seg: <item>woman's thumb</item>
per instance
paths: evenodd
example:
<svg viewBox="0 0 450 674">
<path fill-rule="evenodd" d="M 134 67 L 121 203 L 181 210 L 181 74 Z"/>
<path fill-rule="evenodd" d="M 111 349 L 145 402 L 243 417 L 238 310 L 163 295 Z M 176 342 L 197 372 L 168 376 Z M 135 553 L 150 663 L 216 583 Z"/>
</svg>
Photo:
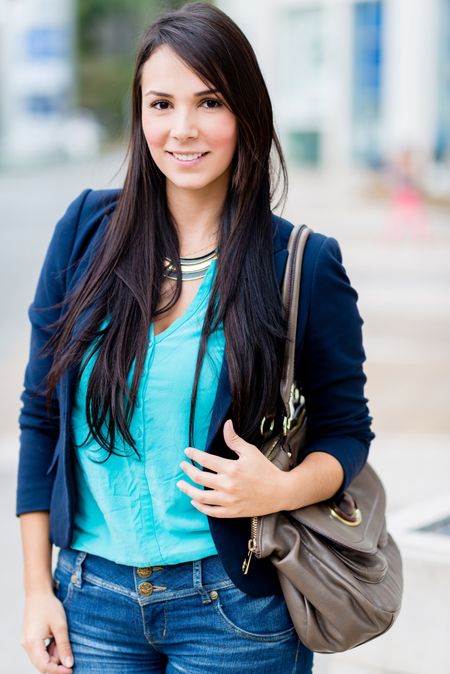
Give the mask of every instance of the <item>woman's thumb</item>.
<svg viewBox="0 0 450 674">
<path fill-rule="evenodd" d="M 240 455 L 244 452 L 254 448 L 254 446 L 247 442 L 242 437 L 238 435 L 231 419 L 227 419 L 223 427 L 223 433 L 226 444 L 235 452 Z"/>
<path fill-rule="evenodd" d="M 59 658 L 62 664 L 67 667 L 70 668 L 74 665 L 74 660 L 70 644 L 68 637 L 68 633 L 67 628 L 62 627 L 58 630 L 54 630 L 54 634 Z"/>
</svg>

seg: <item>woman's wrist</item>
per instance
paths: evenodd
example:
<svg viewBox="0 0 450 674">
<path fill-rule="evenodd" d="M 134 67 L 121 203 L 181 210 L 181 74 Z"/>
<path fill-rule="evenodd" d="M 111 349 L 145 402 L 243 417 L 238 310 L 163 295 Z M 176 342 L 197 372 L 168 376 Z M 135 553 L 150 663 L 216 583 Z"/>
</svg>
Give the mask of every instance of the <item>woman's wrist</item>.
<svg viewBox="0 0 450 674">
<path fill-rule="evenodd" d="M 31 599 L 35 597 L 50 594 L 54 594 L 53 583 L 52 576 L 46 576 L 40 579 L 41 578 L 34 579 L 31 583 L 26 580 L 24 584 L 24 593 L 26 599 Z"/>
<path fill-rule="evenodd" d="M 288 511 L 297 509 L 305 506 L 304 497 L 304 484 L 302 472 L 297 466 L 296 471 L 294 475 L 293 470 L 287 472 L 283 472 L 281 499 L 283 506 L 282 510 Z"/>
<path fill-rule="evenodd" d="M 23 581 L 26 598 L 38 595 L 47 594 L 53 591 L 52 564 L 52 546 L 49 542 L 49 515 L 47 511 L 39 511 L 22 514 L 20 518 L 23 552 Z"/>
<path fill-rule="evenodd" d="M 329 499 L 337 492 L 344 479 L 344 471 L 338 460 L 331 455 L 324 452 L 312 452 L 295 468 L 287 472 L 281 472 L 278 488 L 279 500 L 282 505 L 278 510 L 294 510 Z"/>
</svg>

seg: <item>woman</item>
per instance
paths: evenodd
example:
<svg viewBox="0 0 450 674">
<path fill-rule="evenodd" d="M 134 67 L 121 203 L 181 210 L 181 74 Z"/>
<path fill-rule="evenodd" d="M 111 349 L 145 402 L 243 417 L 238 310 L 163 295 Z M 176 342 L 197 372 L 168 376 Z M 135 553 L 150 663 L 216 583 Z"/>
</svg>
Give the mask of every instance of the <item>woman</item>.
<svg viewBox="0 0 450 674">
<path fill-rule="evenodd" d="M 364 465 L 372 435 L 365 396 L 360 318 L 336 240 L 317 234 L 310 236 L 305 253 L 297 337 L 296 380 L 302 383 L 308 408 L 309 438 L 303 462 L 290 473 L 283 473 L 260 453 L 260 420 L 273 409 L 280 413 L 279 381 L 286 326 L 282 313 L 280 292 L 292 224 L 271 212 L 272 180 L 271 148 L 277 153 L 283 177 L 286 169 L 273 123 L 270 99 L 252 48 L 238 27 L 222 12 L 208 4 L 194 3 L 163 15 L 145 32 L 136 62 L 128 172 L 122 190 L 83 191 L 57 224 L 29 312 L 32 328 L 30 359 L 26 371 L 20 419 L 21 441 L 17 498 L 24 552 L 26 604 L 22 643 L 37 671 L 63 674 L 96 672 L 279 673 L 312 671 L 312 654 L 297 638 L 274 569 L 267 560 L 253 559 L 244 573 L 251 516 L 296 508 L 331 497 L 345 488 Z M 61 548 L 52 578 L 51 543 Z"/>
</svg>

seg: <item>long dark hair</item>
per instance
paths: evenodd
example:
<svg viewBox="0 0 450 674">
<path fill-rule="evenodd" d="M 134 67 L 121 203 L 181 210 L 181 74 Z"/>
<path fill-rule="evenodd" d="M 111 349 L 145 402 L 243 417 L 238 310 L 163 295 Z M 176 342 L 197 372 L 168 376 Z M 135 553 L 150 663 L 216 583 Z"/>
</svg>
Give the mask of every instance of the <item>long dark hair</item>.
<svg viewBox="0 0 450 674">
<path fill-rule="evenodd" d="M 51 399 L 57 382 L 66 368 L 81 364 L 87 346 L 96 341 L 92 354 L 97 356 L 88 383 L 86 402 L 86 414 L 91 436 L 110 454 L 115 453 L 115 434 L 117 430 L 139 456 L 130 428 L 148 344 L 148 334 L 152 320 L 175 304 L 181 293 L 181 270 L 179 264 L 179 240 L 166 202 L 165 177 L 151 158 L 141 126 L 141 75 L 143 66 L 157 47 L 168 44 L 206 84 L 216 87 L 237 119 L 238 136 L 228 189 L 222 212 L 219 233 L 217 271 L 201 335 L 190 408 L 189 443 L 193 445 L 194 417 L 199 375 L 209 335 L 223 321 L 232 398 L 232 417 L 237 432 L 249 441 L 254 441 L 262 417 L 278 403 L 281 359 L 286 330 L 274 265 L 271 203 L 280 183 L 282 187 L 280 203 L 286 198 L 287 172 L 281 148 L 274 126 L 270 98 L 252 47 L 238 26 L 222 11 L 206 3 L 194 2 L 174 11 L 165 12 L 145 31 L 137 56 L 132 91 L 132 112 L 127 175 L 99 250 L 82 280 L 65 299 L 66 310 L 54 325 L 55 329 L 47 344 L 54 357 L 47 378 L 47 399 Z M 165 257 L 171 258 L 176 264 L 178 278 L 172 299 L 157 312 Z M 126 379 L 134 360 L 134 372 L 130 388 Z M 107 327 L 99 328 L 107 316 Z M 85 364 L 78 370 L 80 378 Z"/>
</svg>

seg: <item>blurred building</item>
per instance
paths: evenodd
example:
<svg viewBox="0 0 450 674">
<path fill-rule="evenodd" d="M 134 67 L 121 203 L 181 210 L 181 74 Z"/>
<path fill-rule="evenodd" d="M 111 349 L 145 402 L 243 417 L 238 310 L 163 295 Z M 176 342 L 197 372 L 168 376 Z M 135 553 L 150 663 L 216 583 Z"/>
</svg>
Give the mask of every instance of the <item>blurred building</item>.
<svg viewBox="0 0 450 674">
<path fill-rule="evenodd" d="M 73 106 L 74 99 L 73 16 L 73 0 L 0 0 L 0 164 L 27 162 L 54 156 L 64 144 L 62 122 L 66 120 Z"/>
<path fill-rule="evenodd" d="M 237 0 L 220 0 L 219 6 L 239 24 L 254 46 L 271 93 L 277 122 L 284 146 L 290 159 L 303 165 L 351 166 L 360 163 L 376 167 L 405 148 L 411 148 L 427 160 L 444 161 L 450 155 L 450 0 L 263 0 L 244 2 Z"/>
<path fill-rule="evenodd" d="M 238 22 L 254 46 L 268 84 L 283 145 L 290 160 L 301 165 L 336 167 L 340 169 L 360 163 L 376 167 L 408 148 L 427 162 L 450 163 L 450 0 L 245 0 L 218 0 L 217 4 Z M 91 93 L 101 91 L 107 109 L 113 109 L 127 75 L 120 80 L 106 71 L 103 59 L 97 67 L 92 63 L 82 71 L 89 74 L 85 105 L 95 112 L 77 111 L 74 42 L 76 0 L 0 0 L 0 164 L 24 163 L 49 157 L 83 155 L 97 151 L 102 133 L 95 116 L 96 106 Z M 90 37 L 97 44 L 107 33 L 112 21 L 101 21 L 104 30 Z M 450 193 L 450 183 L 444 175 L 442 191 Z M 435 187 L 443 175 L 432 173 L 431 181 Z M 121 61 L 112 63 L 113 74 L 121 71 Z M 120 35 L 125 36 L 128 23 L 121 22 Z"/>
</svg>

